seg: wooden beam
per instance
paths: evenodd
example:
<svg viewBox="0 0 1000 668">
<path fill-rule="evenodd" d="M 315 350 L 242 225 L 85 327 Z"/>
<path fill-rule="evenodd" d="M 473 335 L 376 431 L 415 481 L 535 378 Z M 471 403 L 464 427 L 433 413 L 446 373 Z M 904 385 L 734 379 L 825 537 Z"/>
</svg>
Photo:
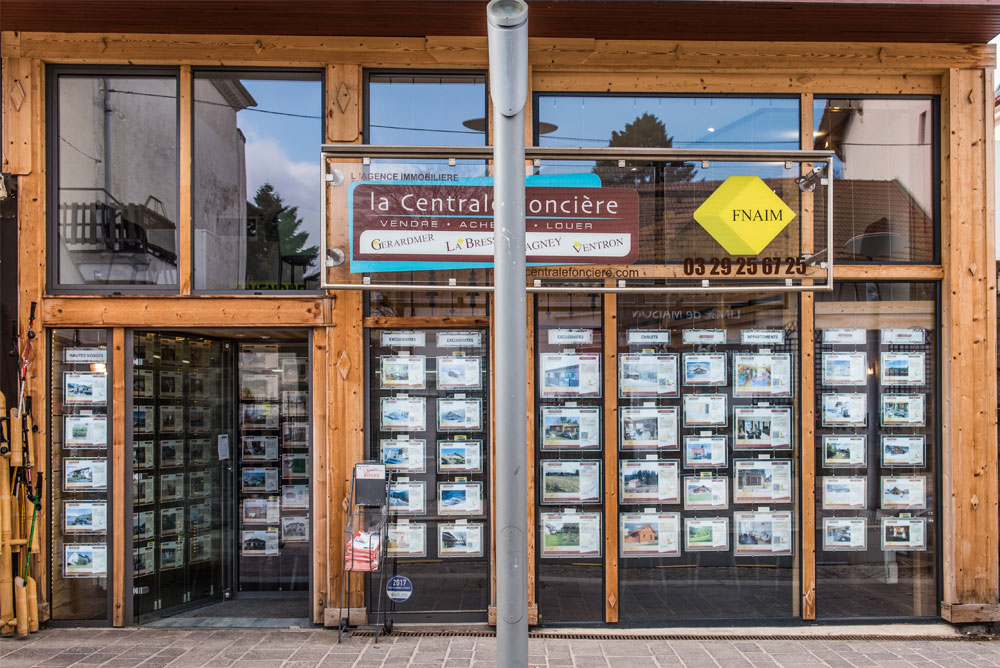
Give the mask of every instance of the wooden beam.
<svg viewBox="0 0 1000 668">
<path fill-rule="evenodd" d="M 620 608 L 618 542 L 618 381 L 617 294 L 604 294 L 603 330 L 602 334 L 604 378 L 603 398 L 604 442 L 604 507 L 605 543 L 604 547 L 605 589 L 605 623 L 618 623 L 620 616 Z M 605 284 L 613 285 L 614 281 L 610 280 Z"/>
<path fill-rule="evenodd" d="M 311 534 L 313 559 L 312 598 L 313 607 L 312 614 L 314 624 L 324 623 L 325 610 L 330 604 L 330 580 L 329 573 L 331 562 L 338 563 L 330 550 L 330 497 L 328 491 L 329 466 L 330 462 L 327 444 L 328 407 L 327 382 L 329 365 L 327 335 L 328 327 L 317 327 L 312 329 L 312 376 L 311 381 L 312 403 L 312 464 L 312 503 Z"/>
<path fill-rule="evenodd" d="M 943 488 L 941 492 L 944 536 L 942 555 L 944 575 L 943 604 L 998 604 L 998 486 L 997 431 L 996 286 L 994 220 L 990 217 L 989 154 L 993 149 L 992 86 L 984 70 L 951 69 L 945 77 L 946 91 L 942 104 L 944 126 L 942 132 L 943 233 L 942 256 L 945 274 L 942 292 L 942 354 Z"/>
<path fill-rule="evenodd" d="M 193 132 L 192 113 L 193 85 L 190 65 L 181 65 L 179 76 L 179 179 L 178 256 L 178 275 L 179 291 L 181 295 L 190 295 L 192 290 L 192 259 L 193 239 L 192 228 L 192 200 L 193 196 L 192 163 Z"/>
<path fill-rule="evenodd" d="M 361 141 L 361 122 L 362 75 L 360 66 L 345 64 L 326 66 L 326 113 L 325 134 L 327 143 L 357 143 Z"/>
<path fill-rule="evenodd" d="M 202 35 L 184 34 L 19 32 L 19 40 L 7 44 L 7 36 L 14 33 L 4 32 L 2 55 L 43 58 L 48 62 L 109 62 L 143 64 L 157 63 L 219 65 L 297 64 L 323 66 L 334 63 L 378 65 L 485 67 L 488 61 L 486 37 L 441 36 L 417 37 Z M 618 69 L 640 67 L 692 72 L 718 71 L 747 72 L 786 71 L 800 73 L 870 72 L 875 73 L 940 73 L 949 68 L 992 67 L 995 60 L 993 48 L 984 44 L 706 41 L 666 40 L 601 40 L 551 37 L 529 39 L 529 59 L 534 66 L 585 65 L 592 69 Z"/>
<path fill-rule="evenodd" d="M 870 72 L 847 74 L 789 72 L 785 73 L 763 72 L 718 72 L 709 66 L 700 72 L 679 72 L 675 70 L 640 71 L 622 70 L 611 72 L 580 68 L 545 68 L 537 64 L 533 69 L 533 87 L 536 92 L 570 92 L 593 93 L 610 92 L 631 93 L 757 93 L 768 94 L 827 93 L 834 91 L 843 94 L 936 94 L 940 92 L 940 77 L 931 75 L 881 74 Z"/>
<path fill-rule="evenodd" d="M 131 555 L 125 553 L 125 537 L 131 530 L 131 513 L 126 513 L 125 492 L 131 485 L 126 466 L 126 401 L 125 386 L 126 374 L 131 373 L 131 368 L 125 364 L 125 330 L 119 327 L 112 331 L 112 436 L 112 465 L 113 481 L 111 486 L 113 515 L 112 574 L 112 624 L 116 627 L 125 626 L 126 567 L 130 568 L 132 563 Z"/>
<path fill-rule="evenodd" d="M 125 296 L 117 297 L 66 297 L 47 298 L 42 304 L 41 315 L 49 326 L 75 327 L 117 326 L 171 328 L 291 326 L 314 326 L 324 324 L 324 297 L 311 296 L 295 297 L 214 296 L 188 297 Z"/>
</svg>

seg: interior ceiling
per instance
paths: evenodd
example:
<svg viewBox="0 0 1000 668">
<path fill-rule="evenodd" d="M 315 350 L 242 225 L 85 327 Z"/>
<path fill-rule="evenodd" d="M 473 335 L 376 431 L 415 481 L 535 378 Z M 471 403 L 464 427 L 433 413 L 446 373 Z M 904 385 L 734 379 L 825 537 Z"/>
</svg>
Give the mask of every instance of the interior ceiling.
<svg viewBox="0 0 1000 668">
<path fill-rule="evenodd" d="M 986 43 L 1000 32 L 1000 0 L 529 0 L 530 32 L 533 37 L 771 41 L 840 41 Z M 228 0 L 3 0 L 0 21 L 1 30 L 30 31 L 344 36 L 350 35 L 416 37 L 431 35 L 485 35 L 485 0 Z"/>
<path fill-rule="evenodd" d="M 300 341 L 299 342 L 308 340 L 308 330 L 291 328 L 192 328 L 190 329 L 155 329 L 157 334 L 171 334 L 213 337 L 223 339 L 248 340 Z M 146 331 L 137 327 L 136 331 Z"/>
</svg>

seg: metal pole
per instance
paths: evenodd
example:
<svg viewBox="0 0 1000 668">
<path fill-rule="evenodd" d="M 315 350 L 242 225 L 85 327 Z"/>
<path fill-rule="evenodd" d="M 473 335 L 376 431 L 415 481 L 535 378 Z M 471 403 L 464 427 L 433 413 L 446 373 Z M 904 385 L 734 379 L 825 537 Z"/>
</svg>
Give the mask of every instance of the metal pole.
<svg viewBox="0 0 1000 668">
<path fill-rule="evenodd" d="M 497 665 L 501 668 L 526 668 L 528 660 L 526 501 L 527 493 L 526 470 L 526 349 L 524 108 L 527 95 L 527 4 L 522 0 L 492 0 L 487 7 L 490 85 L 493 104 L 494 160 L 494 238 L 495 378 L 494 397 L 497 416 L 495 437 L 496 471 L 497 583 Z"/>
</svg>

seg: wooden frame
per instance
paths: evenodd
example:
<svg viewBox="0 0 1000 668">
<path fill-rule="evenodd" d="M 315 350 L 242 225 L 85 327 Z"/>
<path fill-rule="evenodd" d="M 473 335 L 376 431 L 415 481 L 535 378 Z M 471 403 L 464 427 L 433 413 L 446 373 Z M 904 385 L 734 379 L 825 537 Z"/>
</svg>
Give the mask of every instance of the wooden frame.
<svg viewBox="0 0 1000 668">
<path fill-rule="evenodd" d="M 367 67 L 482 69 L 487 63 L 486 39 L 478 37 L 381 38 L 33 33 L 2 33 L 0 55 L 3 59 L 3 170 L 19 177 L 19 312 L 23 330 L 30 301 L 40 303 L 37 327 L 114 327 L 115 373 L 124 368 L 118 347 L 125 327 L 249 327 L 262 324 L 312 328 L 314 453 L 314 622 L 327 620 L 340 586 L 338 561 L 343 549 L 339 524 L 345 506 L 351 465 L 361 457 L 363 438 L 363 328 L 392 325 L 382 318 L 362 318 L 363 293 L 346 291 L 300 296 L 191 296 L 190 245 L 191 65 L 325 67 L 326 141 L 362 142 L 362 68 Z M 939 281 L 942 287 L 943 413 L 943 597 L 941 615 L 957 623 L 1000 619 L 1000 566 L 998 562 L 996 327 L 991 136 L 994 48 L 987 45 L 708 42 L 580 39 L 534 39 L 530 41 L 533 91 L 752 93 L 799 94 L 802 148 L 810 148 L 813 94 L 941 94 L 942 260 L 939 265 L 838 265 L 834 280 Z M 44 66 L 49 63 L 180 65 L 181 135 L 181 197 L 178 295 L 141 297 L 48 296 L 45 292 L 46 196 Z M 802 501 L 801 613 L 805 620 L 815 617 L 813 382 L 812 373 L 813 315 L 837 307 L 804 294 L 801 303 L 801 375 L 800 402 Z M 610 521 L 606 535 L 606 621 L 617 621 L 617 541 Z M 47 414 L 43 364 L 33 364 L 27 381 L 38 415 Z M 533 494 L 529 510 L 529 607 L 535 620 Z M 115 602 L 124 602 L 124 545 L 115 540 Z M 617 504 L 615 468 L 605 465 L 606 515 Z M 677 276 L 679 267 L 638 267 L 641 277 Z M 434 319 L 435 326 L 486 326 L 484 319 Z M 46 559 L 33 560 L 43 598 L 47 590 Z M 614 326 L 614 295 L 605 296 L 605 327 Z M 346 244 L 345 227 L 331 227 L 330 247 Z M 124 423 L 115 412 L 114 444 L 124 443 Z M 116 537 L 125 533 L 123 509 L 115 502 Z M 351 608 L 364 605 L 359 585 L 351 590 Z M 346 265 L 330 270 L 330 278 L 350 279 Z M 615 410 L 614 392 L 605 391 L 605 410 Z M 529 418 L 529 462 L 533 461 L 533 418 Z M 605 341 L 605 361 L 617 358 L 614 345 Z M 812 197 L 804 195 L 802 214 L 811 216 Z M 38 420 L 39 440 L 47 438 L 47 423 Z M 334 213 L 340 205 L 331 191 L 327 206 Z M 545 268 L 533 268 L 529 277 L 544 277 Z M 812 226 L 806 225 L 802 240 L 807 247 Z M 116 402 L 125 388 L 114 384 Z M 617 443 L 613 427 L 606 443 Z M 914 314 L 897 313 L 901 322 Z M 125 623 L 116 611 L 114 624 Z"/>
</svg>

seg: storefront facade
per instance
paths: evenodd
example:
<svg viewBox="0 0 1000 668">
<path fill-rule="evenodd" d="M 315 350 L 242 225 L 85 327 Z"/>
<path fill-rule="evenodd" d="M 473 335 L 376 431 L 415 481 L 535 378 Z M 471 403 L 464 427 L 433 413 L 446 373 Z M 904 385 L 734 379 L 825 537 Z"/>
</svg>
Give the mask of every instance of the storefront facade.
<svg viewBox="0 0 1000 668">
<path fill-rule="evenodd" d="M 633 252 L 624 261 L 547 261 L 529 268 L 528 332 L 529 602 L 532 623 L 667 625 L 696 622 L 941 618 L 958 624 L 1000 621 L 992 118 L 994 52 L 955 9 L 941 42 L 919 37 L 906 7 L 875 17 L 886 42 L 859 41 L 847 27 L 860 9 L 814 7 L 831 21 L 824 31 L 784 18 L 747 41 L 716 7 L 719 37 L 699 42 L 677 8 L 635 8 L 602 26 L 573 3 L 540 7 L 531 47 L 531 102 L 524 135 L 530 148 L 610 147 L 612 154 L 538 154 L 526 165 L 530 186 L 625 191 L 635 204 Z M 492 400 L 494 324 L 489 267 L 428 266 L 433 254 L 365 257 L 359 240 L 385 251 L 414 231 L 386 203 L 379 241 L 363 236 L 357 197 L 412 187 L 413 198 L 488 185 L 489 109 L 486 40 L 466 7 L 449 16 L 364 22 L 345 9 L 331 37 L 275 19 L 276 34 L 209 32 L 125 17 L 96 34 L 86 20 L 64 18 L 63 32 L 39 32 L 32 11 L 23 7 L 3 24 L 3 171 L 16 176 L 21 333 L 35 301 L 40 345 L 29 369 L 37 466 L 52 483 L 42 517 L 41 558 L 32 560 L 46 620 L 127 626 L 231 600 L 288 599 L 313 623 L 337 626 L 352 466 L 362 460 L 384 460 L 393 472 L 390 569 L 413 580 L 414 596 L 395 606 L 395 621 L 490 621 L 495 613 L 493 433 L 497 420 Z M 694 213 L 732 176 L 757 176 L 795 217 L 760 252 L 728 253 Z M 352 575 L 345 605 L 356 617 L 375 605 L 369 580 Z M 456 147 L 414 156 L 375 150 L 408 145 Z M 1000 23 L 1000 9 L 975 7 L 977 26 Z M 803 183 L 823 151 L 831 166 L 815 184 Z M 670 36 L 641 25 L 673 17 L 679 21 Z M 670 158 L 673 148 L 705 152 L 705 157 Z M 778 41 L 775 32 L 794 29 L 799 41 Z M 635 146 L 665 151 L 639 159 Z M 560 221 L 580 226 L 584 213 Z"/>
</svg>

